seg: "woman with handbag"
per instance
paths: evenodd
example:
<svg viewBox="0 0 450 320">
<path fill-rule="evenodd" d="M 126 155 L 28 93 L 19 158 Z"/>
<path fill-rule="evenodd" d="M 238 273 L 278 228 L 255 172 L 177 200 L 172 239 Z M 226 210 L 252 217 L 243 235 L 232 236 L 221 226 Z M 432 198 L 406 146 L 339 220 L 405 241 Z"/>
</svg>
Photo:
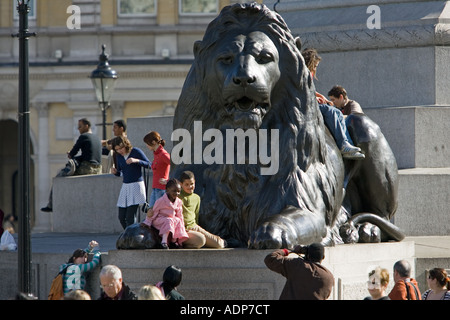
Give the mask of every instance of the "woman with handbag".
<svg viewBox="0 0 450 320">
<path fill-rule="evenodd" d="M 144 153 L 139 148 L 133 147 L 127 137 L 122 136 L 118 136 L 112 139 L 112 148 L 117 152 L 117 168 L 112 168 L 111 171 L 114 175 L 123 177 L 123 183 L 120 192 L 117 204 L 119 208 L 119 221 L 124 229 L 128 226 L 134 223 L 135 217 L 138 207 L 146 202 L 146 192 L 141 167 L 149 167 L 150 162 Z"/>
</svg>

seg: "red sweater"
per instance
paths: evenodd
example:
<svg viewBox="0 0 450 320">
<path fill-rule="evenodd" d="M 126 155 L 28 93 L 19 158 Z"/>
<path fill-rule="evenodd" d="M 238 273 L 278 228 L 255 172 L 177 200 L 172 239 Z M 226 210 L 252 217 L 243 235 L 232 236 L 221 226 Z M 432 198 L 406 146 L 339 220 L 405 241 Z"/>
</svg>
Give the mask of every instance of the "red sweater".
<svg viewBox="0 0 450 320">
<path fill-rule="evenodd" d="M 159 180 L 162 178 L 167 180 L 169 178 L 170 164 L 170 154 L 164 149 L 162 145 L 154 152 L 154 159 L 151 168 L 153 172 L 153 177 L 152 188 L 155 188 L 165 190 L 165 185 L 160 183 Z"/>
</svg>

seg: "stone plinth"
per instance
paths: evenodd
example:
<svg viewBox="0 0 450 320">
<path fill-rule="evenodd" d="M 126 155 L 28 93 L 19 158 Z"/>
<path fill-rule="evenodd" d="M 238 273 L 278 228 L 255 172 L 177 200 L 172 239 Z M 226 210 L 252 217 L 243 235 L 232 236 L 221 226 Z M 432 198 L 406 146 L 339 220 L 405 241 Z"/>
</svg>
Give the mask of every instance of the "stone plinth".
<svg viewBox="0 0 450 320">
<path fill-rule="evenodd" d="M 422 107 L 382 108 L 367 108 L 363 111 L 379 125 L 381 130 L 385 136 L 396 158 L 399 169 L 410 168 L 437 168 L 450 167 L 450 132 L 449 128 L 450 118 L 450 107 L 440 107 L 424 106 Z"/>
<path fill-rule="evenodd" d="M 101 174 L 99 175 L 88 175 L 82 176 L 60 177 L 53 179 L 53 211 L 51 216 L 52 224 L 52 231 L 57 232 L 76 232 L 110 233 L 123 231 L 118 219 L 118 209 L 116 205 L 122 182 L 122 178 L 109 174 Z"/>
<path fill-rule="evenodd" d="M 178 290 L 188 299 L 201 300 L 209 299 L 214 300 L 230 299 L 245 300 L 266 300 L 278 299 L 284 286 L 285 280 L 282 276 L 267 269 L 263 261 L 265 256 L 272 250 L 228 249 L 218 250 L 205 249 L 197 250 L 185 250 L 124 250 L 110 251 L 108 255 L 108 261 L 113 262 L 122 269 L 125 281 L 134 289 L 138 290 L 142 285 L 155 283 L 161 280 L 162 275 L 166 267 L 173 264 L 179 266 L 183 272 L 183 281 Z M 414 267 L 414 242 L 400 242 L 398 243 L 366 244 L 344 245 L 326 248 L 324 264 L 334 274 L 336 283 L 331 298 L 335 300 L 359 300 L 368 295 L 366 284 L 369 270 L 377 266 L 384 267 L 392 273 L 392 267 L 396 260 L 407 259 Z"/>
<path fill-rule="evenodd" d="M 124 281 L 137 293 L 140 287 L 147 284 L 154 284 L 160 281 L 166 267 L 173 264 L 179 266 L 183 273 L 182 283 L 178 288 L 187 300 L 277 300 L 284 286 L 285 278 L 267 269 L 264 263 L 264 258 L 271 250 L 228 249 L 217 250 L 209 249 L 191 250 L 187 249 L 177 250 L 153 250 L 111 250 L 102 254 L 100 266 L 87 276 L 87 290 L 95 300 L 99 295 L 99 275 L 100 267 L 109 264 L 115 264 L 122 270 Z M 360 300 L 368 295 L 367 284 L 368 272 L 377 266 L 388 269 L 392 280 L 392 266 L 398 260 L 407 259 L 413 267 L 413 275 L 416 275 L 414 242 L 409 241 L 394 243 L 341 245 L 326 248 L 324 264 L 335 275 L 335 286 L 330 299 L 337 300 Z M 52 281 L 58 270 L 59 265 L 67 261 L 71 254 L 51 253 L 34 253 L 32 263 L 32 289 L 42 300 L 46 299 Z M 9 284 L 0 287 L 0 299 L 9 299 L 17 286 L 17 277 L 11 277 L 11 274 L 17 274 L 17 252 L 0 252 L 0 283 Z"/>
<path fill-rule="evenodd" d="M 362 107 L 403 106 L 450 105 L 449 59 L 450 27 L 448 20 L 450 13 L 448 1 L 383 0 L 385 1 L 353 0 L 338 1 L 330 0 L 317 1 L 313 0 L 284 0 L 277 5 L 277 9 L 293 33 L 301 38 L 303 48 L 316 48 L 323 58 L 318 69 L 315 84 L 319 92 L 326 95 L 329 89 L 336 84 L 342 84 L 349 93 L 350 97 L 360 102 Z M 273 8 L 275 0 L 263 1 L 269 8 Z"/>
<path fill-rule="evenodd" d="M 450 168 L 417 168 L 411 169 L 399 170 L 399 204 L 398 209 L 394 217 L 394 223 L 400 228 L 409 236 L 446 236 L 450 234 L 450 210 L 448 205 L 450 197 Z"/>
</svg>

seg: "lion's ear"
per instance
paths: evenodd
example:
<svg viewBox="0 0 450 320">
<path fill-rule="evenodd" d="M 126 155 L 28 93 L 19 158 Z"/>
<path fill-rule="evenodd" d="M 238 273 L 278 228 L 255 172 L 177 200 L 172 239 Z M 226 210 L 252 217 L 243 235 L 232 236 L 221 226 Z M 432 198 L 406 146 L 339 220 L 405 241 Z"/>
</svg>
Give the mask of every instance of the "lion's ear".
<svg viewBox="0 0 450 320">
<path fill-rule="evenodd" d="M 198 55 L 202 47 L 202 41 L 198 40 L 199 41 L 195 41 L 193 48 L 194 57 L 197 58 Z"/>
<path fill-rule="evenodd" d="M 295 39 L 295 43 L 299 51 L 301 51 L 302 44 L 301 41 L 300 37 L 296 37 Z"/>
</svg>

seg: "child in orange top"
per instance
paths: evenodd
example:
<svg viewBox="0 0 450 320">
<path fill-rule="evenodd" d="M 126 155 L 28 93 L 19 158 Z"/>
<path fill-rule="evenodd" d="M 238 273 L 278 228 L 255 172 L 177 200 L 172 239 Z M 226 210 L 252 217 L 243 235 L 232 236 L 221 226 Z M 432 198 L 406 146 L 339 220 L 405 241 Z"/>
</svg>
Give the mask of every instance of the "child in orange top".
<svg viewBox="0 0 450 320">
<path fill-rule="evenodd" d="M 170 240 L 176 247 L 181 248 L 183 242 L 189 238 L 189 237 L 185 230 L 182 205 L 182 201 L 177 197 L 180 195 L 181 187 L 180 182 L 175 179 L 169 179 L 166 185 L 166 193 L 156 201 L 153 207 L 153 212 L 151 215 L 147 214 L 147 216 L 143 223 L 149 226 L 153 226 L 159 230 L 159 234 L 162 238 L 161 244 L 164 249 L 169 249 L 168 240 L 169 242 L 169 236 L 171 236 Z"/>
</svg>

